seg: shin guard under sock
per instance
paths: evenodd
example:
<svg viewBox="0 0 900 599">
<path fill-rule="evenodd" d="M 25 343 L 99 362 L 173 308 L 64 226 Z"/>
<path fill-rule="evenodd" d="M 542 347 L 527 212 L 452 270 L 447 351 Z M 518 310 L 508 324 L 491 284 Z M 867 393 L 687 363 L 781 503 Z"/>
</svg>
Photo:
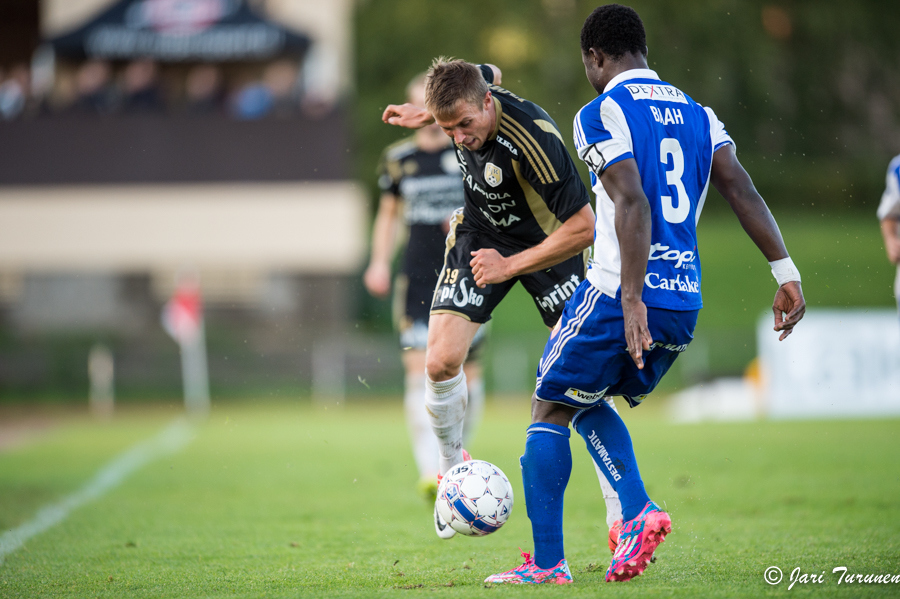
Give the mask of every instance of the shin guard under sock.
<svg viewBox="0 0 900 599">
<path fill-rule="evenodd" d="M 436 382 L 426 377 L 426 384 L 425 405 L 434 433 L 437 438 L 440 455 L 440 473 L 444 474 L 453 466 L 463 461 L 462 452 L 462 443 L 463 425 L 467 404 L 467 389 L 465 373 L 461 371 L 457 376 L 445 381 Z"/>
<path fill-rule="evenodd" d="M 618 494 L 621 504 L 623 521 L 627 521 L 637 516 L 649 500 L 642 481 L 634 453 L 631 439 L 626 426 L 617 412 L 604 402 L 598 405 L 580 412 L 573 419 L 573 424 L 577 432 L 585 439 L 588 450 L 596 464 Z"/>
<path fill-rule="evenodd" d="M 525 453 L 520 460 L 522 471 L 527 513 L 532 524 L 534 543 L 534 558 L 537 566 L 546 569 L 554 568 L 564 556 L 563 539 L 563 507 L 564 493 L 572 470 L 572 461 L 570 445 L 570 432 L 567 427 L 537 422 L 528 428 Z"/>
</svg>

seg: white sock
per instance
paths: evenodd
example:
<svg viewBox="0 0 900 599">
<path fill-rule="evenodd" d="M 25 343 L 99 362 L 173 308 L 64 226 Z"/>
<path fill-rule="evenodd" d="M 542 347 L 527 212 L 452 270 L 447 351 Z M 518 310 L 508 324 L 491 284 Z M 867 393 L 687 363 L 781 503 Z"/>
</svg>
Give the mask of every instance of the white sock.
<svg viewBox="0 0 900 599">
<path fill-rule="evenodd" d="M 464 422 L 463 435 L 463 447 L 468 446 L 474 437 L 482 418 L 485 399 L 485 387 L 483 377 L 479 377 L 468 381 L 468 399 Z"/>
<path fill-rule="evenodd" d="M 447 381 L 435 382 L 426 376 L 425 406 L 431 423 L 432 429 L 437 438 L 440 455 L 440 474 L 444 474 L 453 466 L 463 461 L 462 452 L 462 441 L 463 425 L 467 404 L 467 391 L 465 372 L 461 371 L 457 376 Z"/>
<path fill-rule="evenodd" d="M 431 429 L 431 425 L 425 407 L 426 386 L 425 381 L 426 377 L 424 373 L 415 373 L 406 375 L 404 403 L 407 424 L 415 460 L 420 478 L 433 477 L 439 472 L 439 453 L 437 439 Z"/>
<path fill-rule="evenodd" d="M 606 521 L 609 528 L 618 520 L 622 519 L 622 509 L 620 500 L 618 495 L 604 474 L 596 463 L 594 463 L 595 468 L 601 487 L 606 506 L 607 514 Z M 608 396 L 603 399 L 612 409 L 618 413 L 612 397 Z"/>
<path fill-rule="evenodd" d="M 622 518 L 622 512 L 621 503 L 618 495 L 606 478 L 606 477 L 595 462 L 595 468 L 600 484 L 606 506 L 607 515 L 606 516 L 607 526 L 611 528 L 614 523 Z"/>
</svg>

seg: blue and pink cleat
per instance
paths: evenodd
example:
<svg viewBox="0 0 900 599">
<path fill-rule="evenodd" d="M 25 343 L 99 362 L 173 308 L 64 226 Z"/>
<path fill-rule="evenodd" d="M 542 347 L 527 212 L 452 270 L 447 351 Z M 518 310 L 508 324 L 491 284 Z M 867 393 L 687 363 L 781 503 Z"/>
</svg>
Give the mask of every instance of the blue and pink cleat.
<svg viewBox="0 0 900 599">
<path fill-rule="evenodd" d="M 635 518 L 624 523 L 619 534 L 618 543 L 609 568 L 606 574 L 606 582 L 621 581 L 627 581 L 641 574 L 651 562 L 655 549 L 665 540 L 665 536 L 671 532 L 671 520 L 668 514 L 664 512 L 651 500 Z"/>
<path fill-rule="evenodd" d="M 568 584 L 574 582 L 565 558 L 561 560 L 553 569 L 542 569 L 537 566 L 529 553 L 523 552 L 521 557 L 525 558 L 525 563 L 507 572 L 492 575 L 485 579 L 484 583 L 507 584 Z"/>
</svg>

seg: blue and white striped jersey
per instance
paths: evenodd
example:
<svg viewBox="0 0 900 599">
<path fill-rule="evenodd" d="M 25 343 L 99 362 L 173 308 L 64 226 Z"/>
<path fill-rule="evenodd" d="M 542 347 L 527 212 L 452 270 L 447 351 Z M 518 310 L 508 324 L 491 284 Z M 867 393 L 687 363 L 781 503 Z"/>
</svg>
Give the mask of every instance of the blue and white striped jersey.
<svg viewBox="0 0 900 599">
<path fill-rule="evenodd" d="M 617 299 L 621 297 L 621 259 L 615 225 L 615 206 L 603 187 L 600 176 L 611 164 L 634 157 L 640 173 L 643 189 L 650 203 L 652 225 L 650 257 L 644 282 L 643 301 L 647 306 L 673 310 L 695 310 L 701 308 L 701 270 L 697 246 L 696 226 L 708 191 L 713 153 L 724 144 L 734 143 L 712 110 L 699 105 L 677 88 L 660 80 L 654 70 L 634 69 L 622 73 L 610 81 L 601 95 L 581 109 L 575 118 L 574 133 L 578 154 L 591 170 L 591 183 L 597 197 L 594 249 L 587 278 L 600 291 Z"/>
<path fill-rule="evenodd" d="M 886 178 L 886 187 L 877 211 L 877 215 L 880 221 L 889 216 L 897 218 L 900 217 L 900 154 L 892 159 L 889 165 Z"/>
</svg>

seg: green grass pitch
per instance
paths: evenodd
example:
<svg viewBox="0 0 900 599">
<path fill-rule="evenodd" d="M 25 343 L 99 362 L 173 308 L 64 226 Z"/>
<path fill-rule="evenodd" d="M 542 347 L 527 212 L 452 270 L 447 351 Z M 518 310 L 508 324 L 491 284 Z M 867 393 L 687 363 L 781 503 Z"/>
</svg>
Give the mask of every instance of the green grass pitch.
<svg viewBox="0 0 900 599">
<path fill-rule="evenodd" d="M 443 596 L 714 597 L 799 596 L 822 597 L 899 596 L 900 584 L 839 584 L 831 569 L 842 565 L 859 574 L 900 574 L 900 468 L 900 421 L 763 422 L 686 425 L 670 425 L 658 397 L 626 414 L 649 493 L 672 514 L 674 530 L 645 575 L 628 583 L 603 583 L 608 558 L 604 510 L 595 475 L 580 437 L 572 440 L 574 468 L 566 499 L 565 526 L 567 554 L 575 581 L 570 587 L 484 587 L 483 577 L 520 564 L 518 549 L 532 550 L 517 460 L 523 449 L 528 415 L 527 397 L 492 401 L 471 453 L 498 464 L 511 478 L 517 498 L 512 517 L 504 529 L 489 537 L 439 540 L 431 529 L 431 508 L 413 491 L 416 480 L 399 402 L 352 402 L 342 409 L 298 405 L 219 405 L 184 450 L 143 467 L 106 495 L 72 512 L 64 522 L 31 539 L 0 566 L 0 597 L 422 597 Z M 73 492 L 116 455 L 162 428 L 174 414 L 160 410 L 132 409 L 106 424 L 76 419 L 23 446 L 0 453 L 0 529 L 7 531 L 31 519 L 38 508 Z M 790 573 L 797 566 L 806 574 L 826 573 L 823 583 L 788 586 Z M 762 578 L 769 565 L 783 569 L 786 581 L 771 587 Z"/>
</svg>

